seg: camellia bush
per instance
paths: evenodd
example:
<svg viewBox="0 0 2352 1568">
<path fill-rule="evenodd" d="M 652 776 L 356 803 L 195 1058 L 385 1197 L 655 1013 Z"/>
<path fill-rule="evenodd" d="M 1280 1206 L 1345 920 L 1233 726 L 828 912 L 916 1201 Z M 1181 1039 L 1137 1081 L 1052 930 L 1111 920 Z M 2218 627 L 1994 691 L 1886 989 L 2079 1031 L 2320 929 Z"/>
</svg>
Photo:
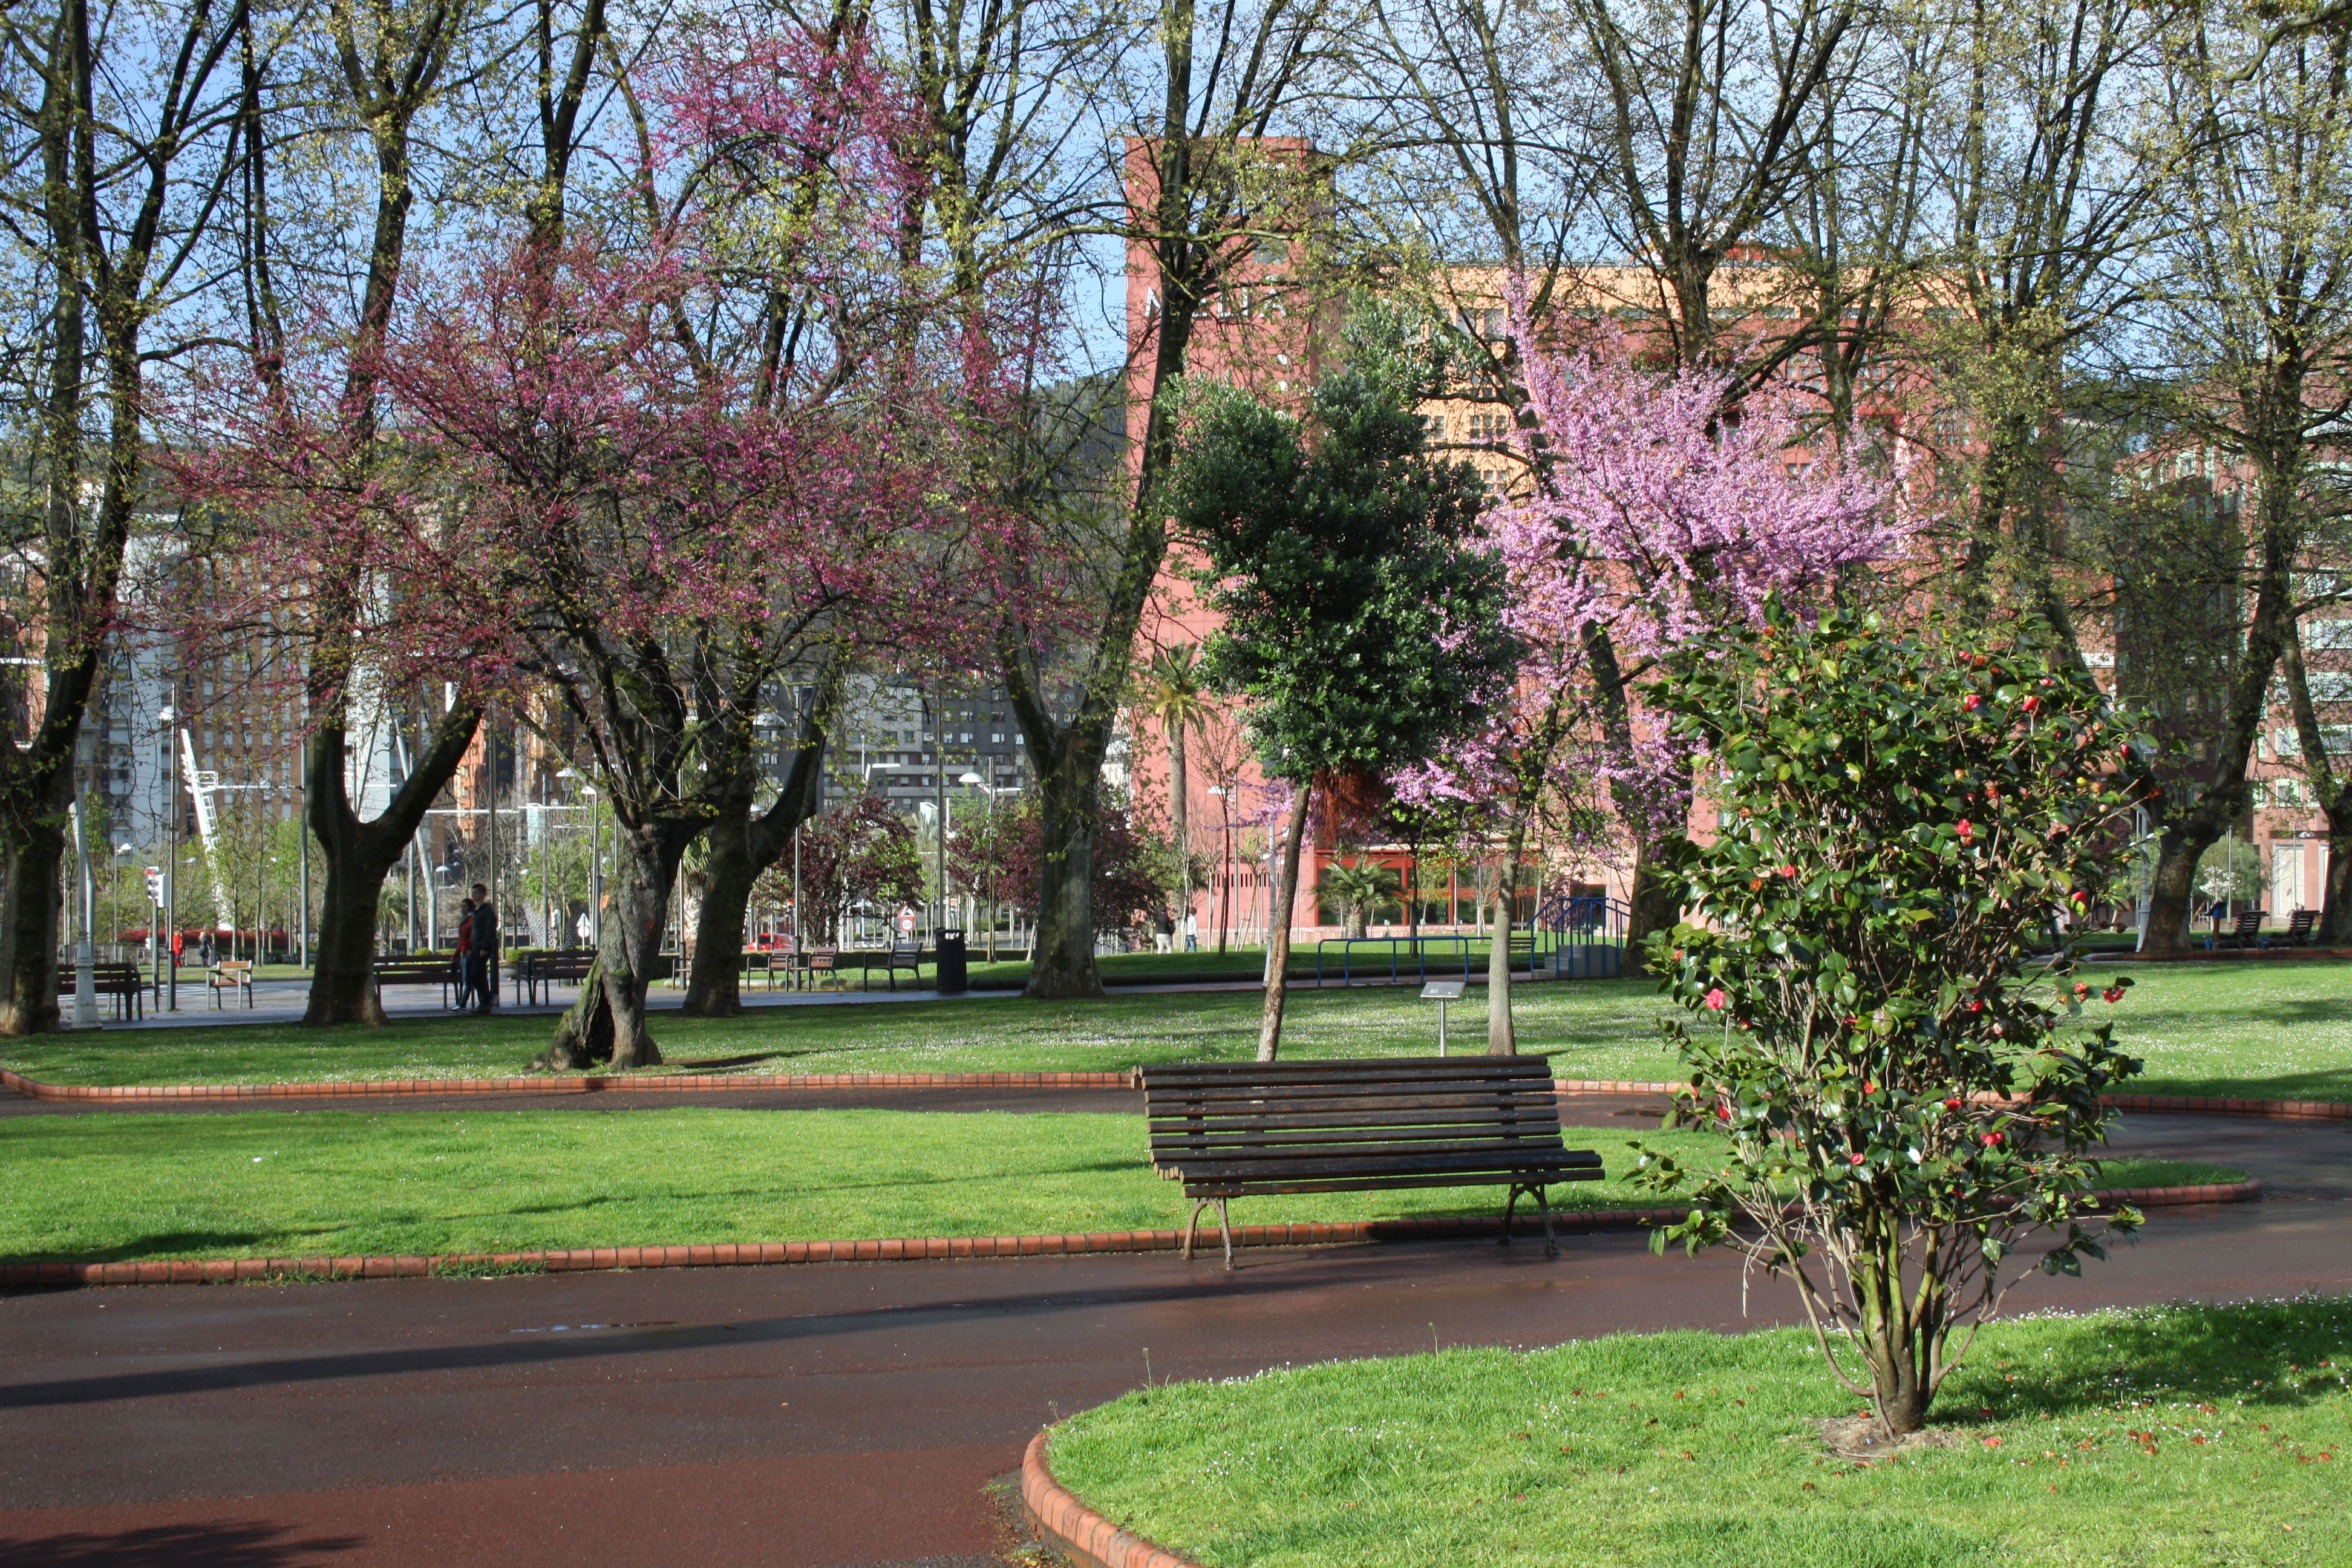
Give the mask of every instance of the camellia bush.
<svg viewBox="0 0 2352 1568">
<path fill-rule="evenodd" d="M 1645 1152 L 1636 1180 L 1692 1203 L 1685 1219 L 1653 1233 L 1654 1246 L 1734 1243 L 1768 1271 L 1793 1279 L 1833 1375 L 1871 1400 L 1890 1436 L 1920 1430 L 1937 1389 L 2015 1279 L 2002 1266 L 2029 1237 L 2047 1240 L 2042 1268 L 2068 1274 L 2139 1221 L 2128 1208 L 2098 1217 L 2094 1197 L 2111 1091 L 2141 1065 L 2112 1048 L 2106 1016 L 2129 981 L 2092 988 L 2061 939 L 2067 918 L 2098 901 L 2125 858 L 2135 742 L 2084 679 L 2042 652 L 1890 632 L 1877 618 L 1826 616 L 1811 626 L 1776 608 L 1760 627 L 1727 632 L 1716 658 L 1690 661 L 1653 692 L 1683 740 L 1699 750 L 1703 785 L 1722 813 L 1718 837 L 1675 851 L 1685 923 L 1652 936 L 1649 956 L 1664 989 L 1688 1011 L 1666 1028 L 1692 1071 L 1675 1117 L 1723 1133 L 1730 1158 L 1711 1176 Z"/>
</svg>

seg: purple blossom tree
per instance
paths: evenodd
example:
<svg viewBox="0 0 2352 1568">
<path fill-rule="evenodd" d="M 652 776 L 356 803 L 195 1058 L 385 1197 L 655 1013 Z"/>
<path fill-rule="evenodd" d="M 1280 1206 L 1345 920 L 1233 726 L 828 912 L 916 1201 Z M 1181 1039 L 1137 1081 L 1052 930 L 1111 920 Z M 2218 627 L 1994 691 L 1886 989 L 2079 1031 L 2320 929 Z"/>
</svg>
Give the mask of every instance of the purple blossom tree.
<svg viewBox="0 0 2352 1568">
<path fill-rule="evenodd" d="M 1509 1005 L 1507 904 L 1530 839 L 1550 812 L 1567 838 L 1601 857 L 1631 851 L 1633 892 L 1629 958 L 1649 930 L 1675 923 L 1675 893 L 1654 874 L 1657 847 L 1685 830 L 1691 802 L 1691 756 L 1642 700 L 1642 688 L 1727 623 L 1756 624 L 1773 597 L 1797 607 L 1820 601 L 1844 571 L 1894 556 L 1912 529 L 1895 505 L 1895 485 L 1849 466 L 1819 441 L 1800 445 L 1803 409 L 1791 391 L 1764 388 L 1727 407 L 1727 380 L 1691 370 L 1662 376 L 1593 348 L 1554 353 L 1530 321 L 1525 288 L 1513 286 L 1508 298 L 1523 394 L 1512 438 L 1530 475 L 1524 491 L 1486 513 L 1487 532 L 1507 568 L 1507 626 L 1524 647 L 1516 685 L 1483 731 L 1448 759 L 1404 770 L 1397 785 L 1407 803 L 1452 807 L 1463 833 L 1501 846 L 1502 875 L 1495 879 L 1497 935 L 1490 958 L 1489 1051 L 1516 1050 Z"/>
</svg>

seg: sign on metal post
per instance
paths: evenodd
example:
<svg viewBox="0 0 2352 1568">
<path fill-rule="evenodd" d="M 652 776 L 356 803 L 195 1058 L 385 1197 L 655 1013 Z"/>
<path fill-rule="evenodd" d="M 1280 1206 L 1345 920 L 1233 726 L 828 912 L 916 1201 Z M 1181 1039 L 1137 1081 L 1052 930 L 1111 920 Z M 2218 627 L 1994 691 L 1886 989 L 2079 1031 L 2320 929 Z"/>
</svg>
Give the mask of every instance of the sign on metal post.
<svg viewBox="0 0 2352 1568">
<path fill-rule="evenodd" d="M 1422 999 L 1437 1001 L 1439 1016 L 1438 1026 L 1438 1056 L 1445 1058 L 1448 1050 L 1447 1029 L 1447 1006 L 1450 1001 L 1463 998 L 1465 983 L 1461 979 L 1427 981 L 1419 994 Z"/>
</svg>

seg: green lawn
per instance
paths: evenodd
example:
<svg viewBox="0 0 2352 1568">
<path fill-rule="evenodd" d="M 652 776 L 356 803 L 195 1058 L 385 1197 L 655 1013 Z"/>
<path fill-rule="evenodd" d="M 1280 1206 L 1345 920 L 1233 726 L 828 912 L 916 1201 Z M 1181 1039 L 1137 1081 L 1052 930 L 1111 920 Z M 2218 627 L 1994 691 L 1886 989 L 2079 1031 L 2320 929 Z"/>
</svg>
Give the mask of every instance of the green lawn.
<svg viewBox="0 0 2352 1568">
<path fill-rule="evenodd" d="M 2019 1320 L 1990 1329 L 1937 1408 L 1955 1428 L 1950 1447 L 1867 1467 L 1836 1461 L 1817 1444 L 1811 1423 L 1857 1409 L 1827 1378 L 1804 1331 L 1615 1337 L 1525 1353 L 1492 1349 L 1276 1370 L 1250 1379 L 1153 1387 L 1066 1422 L 1052 1438 L 1052 1465 L 1064 1485 L 1121 1524 L 1214 1568 L 1396 1568 L 1496 1563 L 1607 1568 L 2168 1568 L 2270 1564 L 2337 1568 L 2352 1560 L 2346 1471 L 2352 1468 L 2352 1299 Z"/>
<path fill-rule="evenodd" d="M 1120 1069 L 1140 1062 L 1241 1058 L 1253 1045 L 1260 998 L 1253 992 L 1116 995 L 1095 1003 L 1040 1003 L 1019 997 L 757 1009 L 736 1020 L 702 1021 L 656 1014 L 654 1031 L 673 1064 L 702 1063 L 701 1071 L 819 1072 Z M 2146 1092 L 2352 1100 L 2352 964 L 2311 963 L 2150 964 L 2126 968 L 2139 982 L 2114 1012 L 2121 1042 L 2147 1058 Z M 308 1031 L 292 1026 L 124 1031 L 0 1040 L 0 1064 L 45 1080 L 86 1084 L 254 1082 L 486 1076 L 511 1073 L 542 1044 L 551 1026 L 544 1018 L 428 1017 L 378 1030 Z M 1562 1077 L 1652 1080 L 1677 1077 L 1676 1064 L 1656 1044 L 1661 1004 L 1645 980 L 1523 984 L 1514 1001 L 1522 1050 L 1549 1055 Z M 1421 1053 L 1433 1048 L 1435 1007 L 1402 988 L 1295 992 L 1286 1032 L 1286 1051 L 1303 1057 Z M 1452 1010 L 1455 1042 L 1473 1049 L 1484 1040 L 1485 994 L 1476 988 Z M 2086 972 L 2102 982 L 2120 966 L 2103 963 Z"/>
<path fill-rule="evenodd" d="M 338 1111 L 17 1118 L 0 1122 L 0 1166 L 10 1173 L 10 1202 L 0 1213 L 0 1261 L 489 1251 L 605 1246 L 1038 1233 L 1178 1226 L 1189 1210 L 1179 1188 L 1150 1174 L 1139 1118 L 1100 1114 L 929 1114 L 872 1110 L 754 1111 L 691 1107 L 657 1110 L 363 1114 Z M 1234 1207 L 1246 1224 L 1499 1210 L 1500 1191 L 1445 1189 L 1251 1199 Z M 1600 1150 L 1612 1180 L 1556 1187 L 1559 1201 L 1588 1209 L 1647 1202 L 1618 1180 L 1632 1166 L 1625 1140 L 1642 1134 L 1693 1157 L 1706 1151 L 1702 1134 L 1576 1130 L 1575 1143 Z M 2214 1167 L 2118 1161 L 2109 1178 L 2118 1186 L 2239 1179 Z"/>
</svg>

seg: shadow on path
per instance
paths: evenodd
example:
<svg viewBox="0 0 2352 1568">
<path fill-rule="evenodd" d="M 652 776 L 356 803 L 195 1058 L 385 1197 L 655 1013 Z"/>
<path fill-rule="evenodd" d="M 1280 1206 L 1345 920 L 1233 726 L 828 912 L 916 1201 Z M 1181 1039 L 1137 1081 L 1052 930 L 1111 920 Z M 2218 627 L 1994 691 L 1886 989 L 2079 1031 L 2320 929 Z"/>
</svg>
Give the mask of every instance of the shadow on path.
<svg viewBox="0 0 2352 1568">
<path fill-rule="evenodd" d="M 352 1552 L 366 1543 L 359 1536 L 286 1538 L 294 1533 L 278 1526 L 257 1522 L 163 1524 L 117 1532 L 68 1532 L 35 1537 L 0 1537 L 0 1561 L 16 1568 L 304 1568 L 331 1555 Z"/>
</svg>

